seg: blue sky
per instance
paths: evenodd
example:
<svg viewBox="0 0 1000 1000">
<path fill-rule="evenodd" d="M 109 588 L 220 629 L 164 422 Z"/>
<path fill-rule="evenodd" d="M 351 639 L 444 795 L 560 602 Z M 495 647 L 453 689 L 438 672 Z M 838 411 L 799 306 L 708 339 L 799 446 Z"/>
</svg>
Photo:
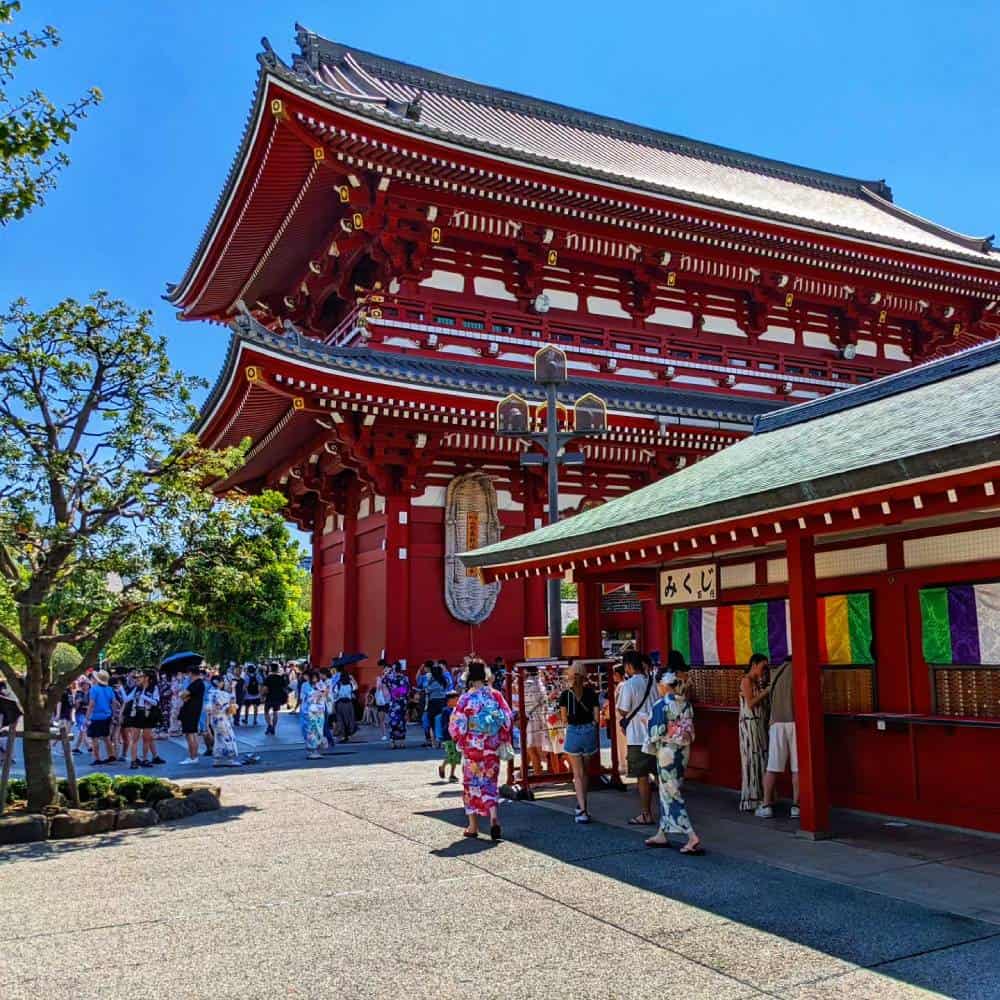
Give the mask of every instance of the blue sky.
<svg viewBox="0 0 1000 1000">
<path fill-rule="evenodd" d="M 223 357 L 227 333 L 216 326 L 180 323 L 161 297 L 166 282 L 179 279 L 209 217 L 240 137 L 251 99 L 261 35 L 287 59 L 294 45 L 294 20 L 336 40 L 424 66 L 759 154 L 860 177 L 888 179 L 900 204 L 946 225 L 980 236 L 999 228 L 1000 106 L 995 53 L 1000 7 L 994 2 L 967 2 L 948 8 L 918 0 L 906 3 L 654 2 L 396 2 L 369 4 L 226 2 L 173 3 L 129 2 L 45 3 L 26 0 L 18 25 L 55 23 L 65 41 L 18 78 L 66 100 L 97 84 L 106 100 L 83 125 L 70 147 L 73 160 L 44 209 L 0 232 L 0 303 L 24 294 L 38 307 L 101 287 L 155 313 L 176 365 L 213 380 Z"/>
</svg>

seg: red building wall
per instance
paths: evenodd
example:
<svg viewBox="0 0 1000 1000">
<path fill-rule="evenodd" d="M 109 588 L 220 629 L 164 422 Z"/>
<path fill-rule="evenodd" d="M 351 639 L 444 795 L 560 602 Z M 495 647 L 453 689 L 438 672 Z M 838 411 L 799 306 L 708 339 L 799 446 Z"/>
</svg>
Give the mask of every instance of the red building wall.
<svg viewBox="0 0 1000 1000">
<path fill-rule="evenodd" d="M 821 580 L 818 589 L 822 595 L 869 589 L 873 594 L 877 705 L 872 718 L 827 714 L 825 718 L 829 786 L 832 805 L 1000 833 L 1000 725 L 981 725 L 935 716 L 929 670 L 922 653 L 918 590 L 928 585 L 996 580 L 1000 575 L 1000 560 L 919 569 L 901 569 L 901 550 L 889 543 L 889 569 L 882 573 Z M 692 752 L 690 777 L 712 784 L 739 789 L 741 773 L 738 734 L 738 714 L 734 708 L 696 707 L 697 740 Z M 763 586 L 723 592 L 723 602 L 786 596 L 782 586 Z M 878 714 L 920 715 L 918 722 L 884 717 L 880 730 Z M 784 793 L 791 794 L 788 781 Z"/>
</svg>

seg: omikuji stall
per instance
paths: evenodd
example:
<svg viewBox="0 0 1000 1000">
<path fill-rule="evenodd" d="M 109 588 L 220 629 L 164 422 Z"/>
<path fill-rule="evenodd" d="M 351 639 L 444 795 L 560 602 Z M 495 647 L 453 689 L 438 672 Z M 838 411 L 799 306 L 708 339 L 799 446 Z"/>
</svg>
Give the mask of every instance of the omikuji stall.
<svg viewBox="0 0 1000 1000">
<path fill-rule="evenodd" d="M 850 391 L 758 419 L 752 437 L 626 498 L 463 557 L 490 579 L 516 579 L 538 574 L 572 576 L 580 588 L 582 652 L 592 652 L 600 637 L 587 592 L 612 582 L 655 588 L 664 637 L 691 663 L 698 736 L 692 755 L 692 777 L 735 788 L 740 780 L 737 703 L 741 670 L 755 651 L 775 662 L 792 655 L 803 832 L 820 836 L 829 828 L 829 804 L 1000 832 L 1000 506 L 1000 345 L 995 342 Z"/>
</svg>

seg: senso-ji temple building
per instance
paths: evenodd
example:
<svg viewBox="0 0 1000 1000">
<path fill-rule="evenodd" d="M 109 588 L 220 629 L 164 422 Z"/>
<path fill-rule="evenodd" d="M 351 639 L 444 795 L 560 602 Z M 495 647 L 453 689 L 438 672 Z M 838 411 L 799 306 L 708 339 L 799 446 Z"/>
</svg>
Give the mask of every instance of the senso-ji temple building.
<svg viewBox="0 0 1000 1000">
<path fill-rule="evenodd" d="M 666 477 L 748 436 L 754 419 L 797 402 L 824 397 L 996 335 L 1000 328 L 1000 257 L 987 238 L 965 237 L 896 206 L 886 182 L 854 179 L 726 149 L 448 76 L 334 43 L 299 28 L 297 53 L 286 62 L 265 43 L 246 129 L 218 202 L 186 273 L 167 295 L 184 319 L 224 323 L 232 333 L 228 357 L 196 428 L 204 444 L 220 447 L 250 440 L 246 464 L 217 491 L 280 490 L 290 519 L 313 536 L 313 659 L 322 662 L 346 650 L 418 660 L 469 652 L 519 657 L 524 636 L 546 634 L 544 576 L 484 582 L 458 560 L 459 553 L 533 529 L 546 519 L 543 470 L 519 463 L 527 443 L 494 433 L 498 402 L 513 392 L 535 405 L 544 397 L 531 378 L 534 353 L 547 343 L 566 351 L 570 379 L 559 388 L 560 417 L 571 423 L 573 402 L 591 393 L 607 402 L 609 434 L 572 443 L 585 461 L 560 468 L 561 514 L 572 515 Z M 638 588 L 630 594 L 591 595 L 584 612 L 605 629 L 665 649 L 665 618 L 654 597 Z"/>
</svg>

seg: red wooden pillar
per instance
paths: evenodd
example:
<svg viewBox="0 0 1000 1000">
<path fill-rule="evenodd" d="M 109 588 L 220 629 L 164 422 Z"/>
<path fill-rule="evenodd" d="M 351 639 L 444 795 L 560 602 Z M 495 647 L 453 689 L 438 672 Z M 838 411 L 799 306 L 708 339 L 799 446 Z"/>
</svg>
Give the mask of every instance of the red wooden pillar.
<svg viewBox="0 0 1000 1000">
<path fill-rule="evenodd" d="M 321 661 L 325 632 L 328 627 L 328 609 L 325 602 L 325 590 L 323 576 L 323 555 L 322 544 L 326 505 L 318 504 L 316 508 L 315 519 L 312 531 L 311 600 L 310 660 L 313 665 L 320 665 Z"/>
<path fill-rule="evenodd" d="M 812 536 L 790 535 L 787 541 L 788 580 L 790 611 L 791 645 L 793 652 L 793 697 L 799 770 L 801 820 L 800 832 L 811 839 L 829 835 L 829 797 L 820 668 L 818 662 L 818 620 L 814 549 Z"/>
<path fill-rule="evenodd" d="M 346 490 L 343 514 L 343 580 L 342 600 L 343 604 L 343 650 L 346 654 L 359 652 L 358 623 L 358 575 L 357 552 L 357 521 L 359 497 L 358 485 L 356 481 Z"/>
<path fill-rule="evenodd" d="M 649 653 L 655 651 L 659 651 L 661 655 L 661 662 L 666 662 L 667 650 L 665 631 L 665 612 L 659 606 L 656 598 L 641 601 L 642 623 L 642 652 Z"/>
<path fill-rule="evenodd" d="M 409 547 L 410 497 L 405 488 L 387 496 L 385 509 L 386 523 L 385 529 L 386 549 L 386 630 L 385 645 L 387 657 L 391 659 L 406 659 L 409 667 L 411 658 Z"/>
<path fill-rule="evenodd" d="M 582 657 L 593 658 L 602 656 L 600 612 L 601 594 L 601 585 L 585 580 L 577 582 L 578 617 L 580 641 L 580 652 Z"/>
</svg>

